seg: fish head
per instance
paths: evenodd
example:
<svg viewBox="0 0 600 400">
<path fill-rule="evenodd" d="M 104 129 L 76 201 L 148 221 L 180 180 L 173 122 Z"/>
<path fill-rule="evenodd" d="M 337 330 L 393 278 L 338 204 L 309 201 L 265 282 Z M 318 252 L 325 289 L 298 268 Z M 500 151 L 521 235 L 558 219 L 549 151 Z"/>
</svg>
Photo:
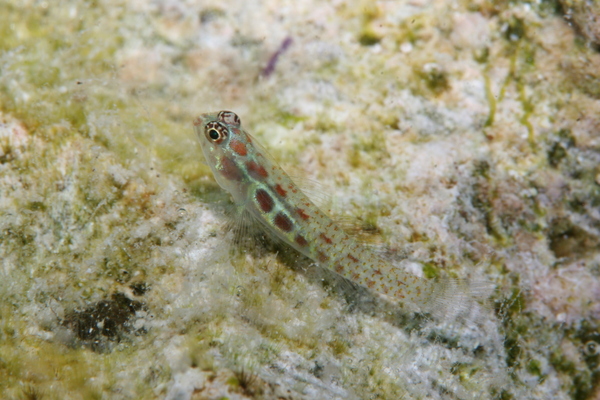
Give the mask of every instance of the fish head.
<svg viewBox="0 0 600 400">
<path fill-rule="evenodd" d="M 219 185 L 231 194 L 236 202 L 244 200 L 247 188 L 251 183 L 248 172 L 248 165 L 252 165 L 255 155 L 250 136 L 243 130 L 240 119 L 236 114 L 230 111 L 222 111 L 215 113 L 201 114 L 194 122 L 194 128 L 200 142 L 204 156 L 213 173 Z"/>
</svg>

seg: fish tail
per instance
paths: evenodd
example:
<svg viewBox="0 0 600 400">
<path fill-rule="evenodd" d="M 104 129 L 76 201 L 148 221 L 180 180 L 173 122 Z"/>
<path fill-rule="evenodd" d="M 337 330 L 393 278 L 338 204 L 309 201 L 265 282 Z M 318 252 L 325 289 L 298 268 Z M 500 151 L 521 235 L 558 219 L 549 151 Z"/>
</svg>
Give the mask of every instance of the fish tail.
<svg viewBox="0 0 600 400">
<path fill-rule="evenodd" d="M 422 295 L 414 301 L 422 312 L 428 313 L 437 318 L 442 318 L 455 317 L 460 315 L 465 316 L 481 308 L 486 308 L 485 302 L 490 296 L 494 289 L 494 285 L 490 282 L 482 280 L 472 280 L 443 277 L 424 281 L 422 285 Z"/>
</svg>

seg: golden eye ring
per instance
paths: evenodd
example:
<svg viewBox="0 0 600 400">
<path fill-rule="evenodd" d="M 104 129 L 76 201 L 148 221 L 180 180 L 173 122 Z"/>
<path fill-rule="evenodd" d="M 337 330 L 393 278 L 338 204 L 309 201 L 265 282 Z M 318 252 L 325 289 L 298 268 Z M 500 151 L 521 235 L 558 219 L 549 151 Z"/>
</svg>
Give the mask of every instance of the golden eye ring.
<svg viewBox="0 0 600 400">
<path fill-rule="evenodd" d="M 207 124 L 205 128 L 205 134 L 208 140 L 214 143 L 218 144 L 222 142 L 227 136 L 227 131 L 225 127 L 218 123 L 212 122 Z"/>
</svg>

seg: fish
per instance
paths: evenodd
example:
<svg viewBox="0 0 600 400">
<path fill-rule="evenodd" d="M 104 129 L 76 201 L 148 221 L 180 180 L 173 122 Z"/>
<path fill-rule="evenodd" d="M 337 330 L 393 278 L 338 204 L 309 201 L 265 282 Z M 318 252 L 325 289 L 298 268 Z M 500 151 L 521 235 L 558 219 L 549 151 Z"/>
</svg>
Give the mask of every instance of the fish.
<svg viewBox="0 0 600 400">
<path fill-rule="evenodd" d="M 223 111 L 202 114 L 192 122 L 204 156 L 219 186 L 230 194 L 236 206 L 241 210 L 248 213 L 269 233 L 324 268 L 331 270 L 345 278 L 378 294 L 398 305 L 414 309 L 418 312 L 441 315 L 451 309 L 468 308 L 469 300 L 481 296 L 482 290 L 487 293 L 488 283 L 474 284 L 462 279 L 442 278 L 427 279 L 404 270 L 382 257 L 370 247 L 363 244 L 347 233 L 331 218 L 327 215 L 300 189 L 257 140 L 243 128 L 239 116 L 232 111 Z"/>
</svg>

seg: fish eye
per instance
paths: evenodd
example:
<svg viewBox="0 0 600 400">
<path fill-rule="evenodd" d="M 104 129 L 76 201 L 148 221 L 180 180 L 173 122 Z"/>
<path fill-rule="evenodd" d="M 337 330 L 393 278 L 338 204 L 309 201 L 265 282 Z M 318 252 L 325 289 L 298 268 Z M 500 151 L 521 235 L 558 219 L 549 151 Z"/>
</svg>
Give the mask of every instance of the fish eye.
<svg viewBox="0 0 600 400">
<path fill-rule="evenodd" d="M 205 128 L 205 134 L 208 140 L 218 144 L 222 142 L 227 136 L 226 128 L 219 123 L 211 122 Z"/>
<path fill-rule="evenodd" d="M 211 129 L 208 131 L 208 135 L 210 139 L 214 140 L 218 140 L 220 136 L 219 132 L 215 129 Z"/>
</svg>

